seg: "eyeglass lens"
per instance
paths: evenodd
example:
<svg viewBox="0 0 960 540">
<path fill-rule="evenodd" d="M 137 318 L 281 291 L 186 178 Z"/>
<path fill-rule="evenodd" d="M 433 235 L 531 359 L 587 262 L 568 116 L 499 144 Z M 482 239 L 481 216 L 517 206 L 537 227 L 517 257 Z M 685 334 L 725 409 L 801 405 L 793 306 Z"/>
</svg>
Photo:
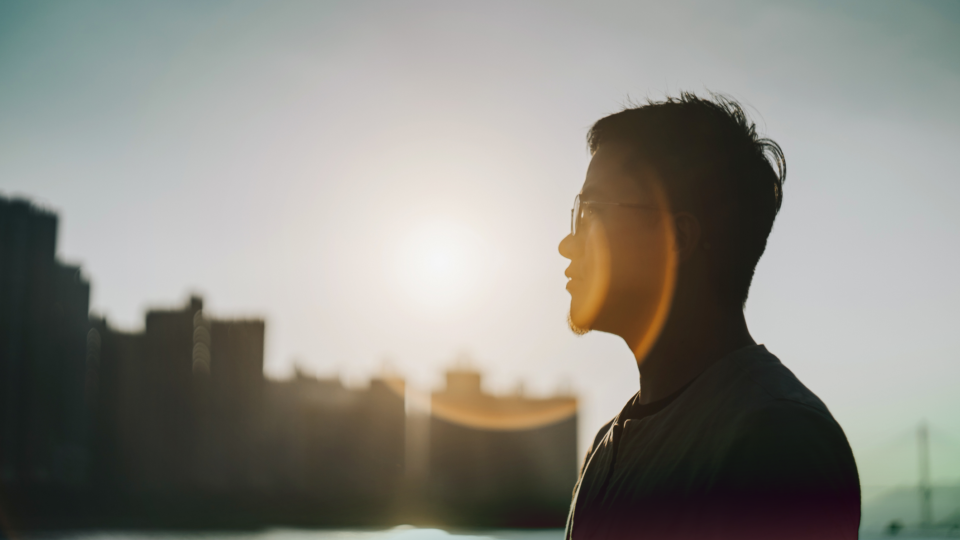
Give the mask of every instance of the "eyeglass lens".
<svg viewBox="0 0 960 540">
<path fill-rule="evenodd" d="M 580 215 L 580 199 L 579 194 L 575 197 L 574 204 L 571 213 L 571 235 L 575 235 L 579 227 Z"/>
</svg>

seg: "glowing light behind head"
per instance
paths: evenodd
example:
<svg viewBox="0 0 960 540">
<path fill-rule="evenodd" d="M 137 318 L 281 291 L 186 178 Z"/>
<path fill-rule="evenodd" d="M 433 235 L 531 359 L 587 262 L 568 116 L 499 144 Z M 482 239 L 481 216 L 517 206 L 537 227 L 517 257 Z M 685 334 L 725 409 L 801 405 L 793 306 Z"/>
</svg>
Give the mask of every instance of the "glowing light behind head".
<svg viewBox="0 0 960 540">
<path fill-rule="evenodd" d="M 411 226 L 403 235 L 393 254 L 391 267 L 395 274 L 397 292 L 402 296 L 402 301 L 425 313 L 449 312 L 457 309 L 474 298 L 484 276 L 489 274 L 489 265 L 485 264 L 483 241 L 477 233 L 468 227 L 451 219 L 432 218 L 424 220 Z"/>
</svg>

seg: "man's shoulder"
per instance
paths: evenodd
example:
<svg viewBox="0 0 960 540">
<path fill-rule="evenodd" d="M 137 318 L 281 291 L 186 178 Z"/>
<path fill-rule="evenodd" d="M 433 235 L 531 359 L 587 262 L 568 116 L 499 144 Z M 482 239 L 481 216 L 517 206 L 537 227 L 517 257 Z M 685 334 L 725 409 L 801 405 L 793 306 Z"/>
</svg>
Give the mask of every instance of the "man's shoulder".
<svg viewBox="0 0 960 540">
<path fill-rule="evenodd" d="M 594 454 L 601 444 L 606 435 L 609 431 L 616 418 L 609 421 L 600 428 L 585 456 L 581 470 L 581 475 L 592 455 Z"/>
<path fill-rule="evenodd" d="M 808 481 L 818 485 L 837 484 L 836 489 L 856 492 L 858 483 L 855 461 L 843 431 L 822 401 L 773 355 L 760 345 L 739 351 L 720 361 L 700 377 L 704 379 L 691 387 L 698 395 L 691 394 L 686 410 L 678 409 L 674 418 L 686 433 L 680 444 L 697 447 L 690 456 L 699 456 L 707 470 L 711 470 L 717 482 L 735 485 L 746 483 L 760 484 L 766 479 L 786 485 L 801 485 Z"/>
<path fill-rule="evenodd" d="M 675 425 L 687 433 L 698 433 L 697 439 L 705 443 L 710 442 L 724 448 L 732 448 L 739 441 L 751 441 L 756 435 L 770 441 L 795 441 L 797 437 L 808 436 L 810 443 L 828 441 L 827 446 L 848 447 L 842 429 L 821 400 L 772 354 L 762 344 L 742 349 L 720 360 L 700 376 L 678 400 L 674 409 L 664 421 Z"/>
<path fill-rule="evenodd" d="M 589 452 L 593 452 L 599 445 L 610 429 L 611 425 L 613 424 L 616 419 L 616 417 L 610 420 L 601 427 L 596 434 L 593 442 Z"/>
<path fill-rule="evenodd" d="M 738 350 L 720 361 L 708 371 L 716 371 L 705 386 L 704 391 L 717 394 L 721 402 L 726 401 L 745 412 L 766 410 L 771 411 L 816 411 L 820 416 L 832 418 L 825 404 L 796 377 L 776 356 L 772 354 L 762 345 L 757 345 Z"/>
</svg>

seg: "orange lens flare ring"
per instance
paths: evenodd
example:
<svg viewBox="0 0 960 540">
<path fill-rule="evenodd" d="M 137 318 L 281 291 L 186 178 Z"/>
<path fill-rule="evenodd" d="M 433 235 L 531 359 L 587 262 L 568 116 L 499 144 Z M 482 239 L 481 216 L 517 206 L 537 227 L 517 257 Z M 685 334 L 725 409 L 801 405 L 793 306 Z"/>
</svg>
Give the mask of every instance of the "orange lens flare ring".
<svg viewBox="0 0 960 540">
<path fill-rule="evenodd" d="M 657 281 L 659 293 L 652 316 L 641 324 L 646 327 L 642 329 L 641 338 L 632 351 L 639 365 L 644 360 L 656 342 L 667 320 L 674 296 L 677 276 L 678 254 L 673 216 L 669 201 L 660 181 L 651 182 L 657 207 L 662 211 L 656 212 L 657 220 L 655 240 L 651 254 L 652 269 L 658 271 L 652 276 Z"/>
<path fill-rule="evenodd" d="M 627 333 L 634 337 L 628 341 L 634 342 L 633 352 L 639 363 L 647 356 L 659 337 L 669 314 L 675 290 L 678 260 L 673 216 L 667 195 L 657 179 L 648 184 L 655 203 L 654 212 L 644 212 L 644 219 L 654 219 L 647 229 L 650 233 L 645 240 L 644 267 L 639 271 L 643 274 L 642 297 L 636 305 L 631 306 L 630 323 L 634 328 Z M 590 277 L 584 282 L 586 289 L 571 306 L 571 320 L 577 327 L 591 329 L 604 310 L 611 308 L 610 293 L 612 270 L 612 255 L 608 233 L 602 221 L 597 220 L 579 234 L 586 234 L 584 255 Z"/>
<path fill-rule="evenodd" d="M 428 415 L 450 423 L 479 430 L 494 431 L 515 431 L 536 429 L 552 425 L 573 417 L 577 411 L 577 398 L 564 396 L 549 398 L 528 398 L 521 396 L 497 396 L 480 392 L 472 394 L 459 394 L 447 392 L 426 392 L 413 389 L 398 379 L 386 380 L 388 388 L 411 404 L 408 408 L 408 414 Z"/>
</svg>

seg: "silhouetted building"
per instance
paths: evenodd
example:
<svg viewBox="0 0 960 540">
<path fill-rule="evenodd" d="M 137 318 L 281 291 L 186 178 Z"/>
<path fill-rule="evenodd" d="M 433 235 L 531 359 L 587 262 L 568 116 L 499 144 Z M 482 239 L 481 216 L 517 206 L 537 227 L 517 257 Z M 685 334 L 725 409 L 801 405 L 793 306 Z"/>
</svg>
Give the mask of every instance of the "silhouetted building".
<svg viewBox="0 0 960 540">
<path fill-rule="evenodd" d="M 397 379 L 373 379 L 367 388 L 347 389 L 338 380 L 310 378 L 298 373 L 294 380 L 267 382 L 265 415 L 270 420 L 264 423 L 262 452 L 273 468 L 270 490 L 284 492 L 319 510 L 350 514 L 354 517 L 386 516 L 399 493 L 404 463 L 404 383 Z"/>
<path fill-rule="evenodd" d="M 143 421 L 141 408 L 150 383 L 144 375 L 145 337 L 143 333 L 125 332 L 110 328 L 105 319 L 92 319 L 91 337 L 97 347 L 91 347 L 90 356 L 96 356 L 97 377 L 96 393 L 92 396 L 95 421 L 93 443 L 93 474 L 98 488 L 109 491 L 123 490 L 128 491 L 142 484 L 142 470 L 140 452 L 144 444 L 141 440 L 140 432 Z"/>
<path fill-rule="evenodd" d="M 265 326 L 263 320 L 216 320 L 200 319 L 194 329 L 193 368 L 199 399 L 197 415 L 200 427 L 197 463 L 197 478 L 203 490 L 225 492 L 252 488 L 264 463 L 256 458 L 255 447 L 262 419 L 264 378 L 263 374 Z"/>
<path fill-rule="evenodd" d="M 83 278 L 78 267 L 65 265 L 56 260 L 57 217 L 22 200 L 10 200 L 0 197 L 0 483 L 11 486 L 79 486 L 84 482 L 88 465 L 87 428 L 88 417 L 83 395 L 87 386 L 87 348 L 89 285 Z"/>
<path fill-rule="evenodd" d="M 577 402 L 571 397 L 536 399 L 520 395 L 497 397 L 482 392 L 480 373 L 466 370 L 454 370 L 447 373 L 446 390 L 432 394 L 429 436 L 429 496 L 443 521 L 503 526 L 563 526 L 577 472 Z"/>
<path fill-rule="evenodd" d="M 225 490 L 235 486 L 255 467 L 252 450 L 255 421 L 262 407 L 264 324 L 263 320 L 220 321 L 204 318 L 202 299 L 193 296 L 182 310 L 149 310 L 143 334 L 115 331 L 104 321 L 97 321 L 95 330 L 99 338 L 100 390 L 98 397 L 98 470 L 105 482 L 127 491 L 166 493 L 202 490 Z"/>
<path fill-rule="evenodd" d="M 347 389 L 335 380 L 316 379 L 300 375 L 289 381 L 266 381 L 263 375 L 264 327 L 263 320 L 219 320 L 204 316 L 202 299 L 194 296 L 182 310 L 148 311 L 144 333 L 128 333 L 112 330 L 105 321 L 95 321 L 94 333 L 99 339 L 100 391 L 98 395 L 97 470 L 103 485 L 113 490 L 164 501 L 162 507 L 171 508 L 190 497 L 219 502 L 209 514 L 233 512 L 247 504 L 244 520 L 255 515 L 292 523 L 307 516 L 315 522 L 383 522 L 396 499 L 403 468 L 405 415 L 403 381 L 391 379 L 373 379 L 367 389 Z"/>
</svg>

